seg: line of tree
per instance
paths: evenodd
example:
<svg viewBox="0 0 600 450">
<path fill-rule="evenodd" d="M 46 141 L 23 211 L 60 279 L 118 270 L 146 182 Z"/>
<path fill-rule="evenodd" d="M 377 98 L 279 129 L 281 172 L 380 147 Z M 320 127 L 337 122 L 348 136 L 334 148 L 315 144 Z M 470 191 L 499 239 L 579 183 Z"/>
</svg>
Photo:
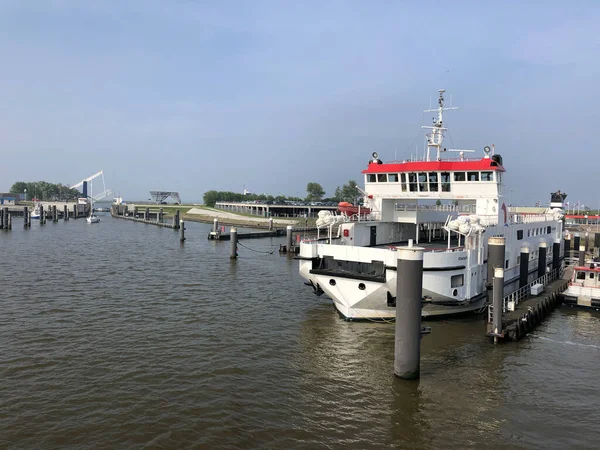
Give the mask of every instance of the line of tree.
<svg viewBox="0 0 600 450">
<path fill-rule="evenodd" d="M 32 182 L 27 182 L 19 181 L 12 185 L 9 192 L 13 194 L 22 194 L 27 193 L 27 199 L 31 200 L 31 199 L 36 198 L 42 201 L 63 201 L 76 199 L 82 195 L 80 191 L 61 184 L 49 183 L 44 181 Z"/>
<path fill-rule="evenodd" d="M 360 194 L 358 190 L 356 181 L 352 180 L 342 186 L 336 188 L 334 196 L 329 198 L 324 197 L 325 191 L 319 183 L 313 182 L 309 182 L 306 187 L 307 195 L 304 199 L 298 197 L 281 195 L 275 196 L 267 194 L 246 194 L 228 191 L 221 191 L 211 190 L 204 193 L 203 198 L 203 203 L 207 206 L 213 206 L 218 202 L 266 201 L 271 201 L 274 203 L 280 203 L 284 201 L 328 202 L 336 202 L 345 201 L 353 203 Z"/>
<path fill-rule="evenodd" d="M 279 195 L 275 196 L 267 194 L 254 194 L 250 193 L 246 194 L 227 191 L 221 191 L 211 190 L 204 193 L 203 200 L 204 205 L 213 207 L 216 202 L 231 202 L 254 201 L 271 201 L 275 203 L 287 200 L 290 201 L 303 201 L 303 199 L 296 197 Z"/>
</svg>

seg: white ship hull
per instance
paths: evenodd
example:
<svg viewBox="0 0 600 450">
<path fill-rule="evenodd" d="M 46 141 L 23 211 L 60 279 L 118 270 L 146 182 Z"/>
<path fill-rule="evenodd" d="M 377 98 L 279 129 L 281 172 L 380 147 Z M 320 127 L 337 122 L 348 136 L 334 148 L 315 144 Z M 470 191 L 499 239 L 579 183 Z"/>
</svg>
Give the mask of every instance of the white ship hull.
<svg viewBox="0 0 600 450">
<path fill-rule="evenodd" d="M 394 320 L 396 313 L 395 303 L 397 276 L 397 251 L 393 248 L 364 247 L 341 244 L 322 244 L 310 241 L 301 243 L 299 258 L 301 275 L 318 295 L 323 294 L 331 299 L 338 312 L 347 320 Z M 486 247 L 482 242 L 481 249 L 466 250 L 462 248 L 444 249 L 445 242 L 425 243 L 423 282 L 423 296 L 428 299 L 423 308 L 423 317 L 448 316 L 482 311 L 487 302 L 486 280 L 487 276 Z M 539 243 L 539 237 L 533 235 L 527 239 L 517 239 L 515 227 L 490 227 L 485 231 L 492 235 L 502 231 L 507 238 L 506 253 L 510 266 L 505 269 L 505 295 L 518 288 L 520 267 L 514 257 L 523 245 L 532 245 Z M 545 234 L 546 240 L 562 234 L 561 222 L 548 221 L 518 226 L 527 237 L 527 229 L 544 230 L 551 229 L 551 235 Z M 538 260 L 535 254 L 528 263 L 529 279 L 537 278 Z M 358 233 L 357 227 L 380 226 L 385 229 L 390 224 L 369 222 L 351 224 L 355 237 Z M 363 264 L 360 270 L 371 273 L 351 273 L 357 262 Z M 550 251 L 546 256 L 546 265 L 551 266 L 553 255 Z"/>
</svg>

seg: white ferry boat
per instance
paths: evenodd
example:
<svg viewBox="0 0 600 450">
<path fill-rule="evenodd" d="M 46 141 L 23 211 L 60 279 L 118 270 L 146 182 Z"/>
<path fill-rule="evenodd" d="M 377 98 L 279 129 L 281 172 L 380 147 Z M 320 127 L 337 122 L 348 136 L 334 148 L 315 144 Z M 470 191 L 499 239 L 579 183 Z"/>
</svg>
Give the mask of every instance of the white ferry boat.
<svg viewBox="0 0 600 450">
<path fill-rule="evenodd" d="M 464 155 L 471 150 L 448 150 L 443 146 L 445 128 L 442 119 L 444 110 L 453 109 L 444 107 L 444 90 L 440 90 L 439 107 L 435 109 L 437 116 L 427 135 L 427 155 L 422 161 L 395 161 L 384 163 L 375 152 L 364 173 L 363 206 L 369 215 L 323 217 L 319 222 L 329 224 L 330 241 L 315 240 L 301 242 L 298 256 L 300 273 L 317 295 L 325 294 L 330 297 L 340 314 L 348 320 L 383 320 L 395 318 L 397 247 L 409 245 L 424 247 L 423 296 L 429 298 L 423 309 L 423 317 L 480 311 L 486 304 L 487 252 L 487 237 L 500 235 L 506 238 L 505 271 L 506 295 L 518 288 L 521 251 L 524 246 L 529 250 L 528 268 L 531 280 L 537 278 L 539 246 L 546 246 L 546 267 L 552 263 L 554 242 L 563 236 L 562 208 L 565 195 L 559 191 L 552 196 L 550 207 L 542 213 L 524 214 L 512 212 L 506 203 L 503 158 L 486 145 L 480 158 L 468 158 Z M 457 159 L 442 158 L 443 153 L 457 151 Z"/>
<path fill-rule="evenodd" d="M 575 266 L 573 269 L 573 274 L 568 287 L 561 295 L 565 305 L 589 308 L 600 310 L 600 262 L 593 262 L 586 266 Z"/>
</svg>

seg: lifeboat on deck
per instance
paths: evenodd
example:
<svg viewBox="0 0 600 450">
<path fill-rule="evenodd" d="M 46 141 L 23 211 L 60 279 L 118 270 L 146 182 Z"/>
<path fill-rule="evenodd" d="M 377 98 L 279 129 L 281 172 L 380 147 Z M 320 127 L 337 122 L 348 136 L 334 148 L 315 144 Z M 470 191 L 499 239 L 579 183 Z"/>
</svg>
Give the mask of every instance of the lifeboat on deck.
<svg viewBox="0 0 600 450">
<path fill-rule="evenodd" d="M 349 216 L 356 215 L 361 215 L 361 216 L 370 214 L 371 210 L 369 208 L 361 206 L 355 206 L 348 202 L 340 202 L 338 205 L 338 210 L 340 213 L 344 213 Z"/>
</svg>

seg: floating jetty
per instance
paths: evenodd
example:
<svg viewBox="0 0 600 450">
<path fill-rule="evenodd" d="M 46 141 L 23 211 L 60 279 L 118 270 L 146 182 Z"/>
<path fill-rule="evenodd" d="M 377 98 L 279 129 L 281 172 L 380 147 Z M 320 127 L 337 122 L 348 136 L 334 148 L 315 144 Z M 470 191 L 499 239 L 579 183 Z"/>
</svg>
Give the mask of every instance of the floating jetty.
<svg viewBox="0 0 600 450">
<path fill-rule="evenodd" d="M 285 236 L 285 230 L 277 230 L 242 233 L 237 233 L 237 239 L 252 239 L 257 238 L 278 237 Z M 229 241 L 231 237 L 230 233 L 217 232 L 212 231 L 208 233 L 208 240 Z"/>
<path fill-rule="evenodd" d="M 527 286 L 526 296 L 522 300 L 518 301 L 516 296 L 512 297 L 510 295 L 504 298 L 503 311 L 501 321 L 501 332 L 497 335 L 493 331 L 494 326 L 490 317 L 488 321 L 488 335 L 506 341 L 518 341 L 523 338 L 532 331 L 548 317 L 554 309 L 562 304 L 562 297 L 560 294 L 568 287 L 568 279 L 572 272 L 572 268 L 568 267 L 559 278 L 549 282 L 545 286 L 541 283 L 534 282 Z M 531 292 L 535 294 L 538 290 L 542 290 L 538 295 L 532 295 Z"/>
<path fill-rule="evenodd" d="M 110 210 L 111 216 L 113 217 L 156 226 L 178 230 L 180 227 L 180 220 L 179 209 L 174 213 L 171 223 L 164 221 L 164 213 L 162 207 L 156 212 L 150 212 L 150 208 L 146 207 L 140 214 L 137 205 L 131 215 L 128 209 L 128 205 L 113 205 Z"/>
</svg>

